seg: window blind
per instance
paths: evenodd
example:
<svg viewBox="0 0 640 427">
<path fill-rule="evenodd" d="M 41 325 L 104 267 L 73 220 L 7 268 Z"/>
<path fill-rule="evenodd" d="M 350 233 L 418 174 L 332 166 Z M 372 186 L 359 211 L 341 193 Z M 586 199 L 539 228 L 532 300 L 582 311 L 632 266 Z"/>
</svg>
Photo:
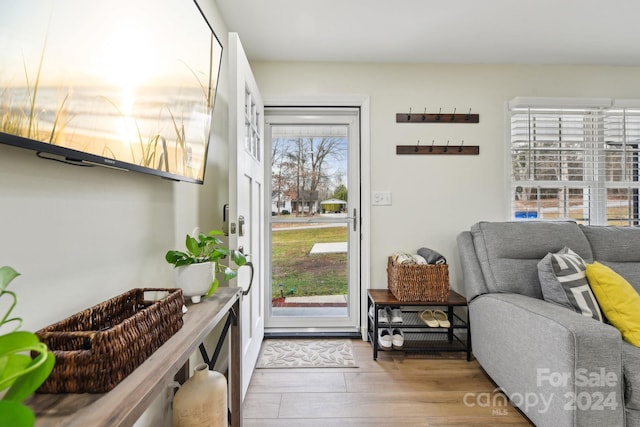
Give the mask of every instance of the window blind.
<svg viewBox="0 0 640 427">
<path fill-rule="evenodd" d="M 639 225 L 638 196 L 640 185 L 638 181 L 639 171 L 640 113 L 640 108 L 625 108 L 613 107 L 605 112 L 605 150 L 604 157 L 605 183 L 607 202 L 607 222 L 611 224 Z"/>
<path fill-rule="evenodd" d="M 511 203 L 513 219 L 572 219 L 584 224 L 638 225 L 638 142 L 640 138 L 640 108 L 612 107 L 601 102 L 583 103 L 576 105 L 545 105 L 539 102 L 534 105 L 529 105 L 512 102 L 509 109 L 510 119 Z"/>
</svg>

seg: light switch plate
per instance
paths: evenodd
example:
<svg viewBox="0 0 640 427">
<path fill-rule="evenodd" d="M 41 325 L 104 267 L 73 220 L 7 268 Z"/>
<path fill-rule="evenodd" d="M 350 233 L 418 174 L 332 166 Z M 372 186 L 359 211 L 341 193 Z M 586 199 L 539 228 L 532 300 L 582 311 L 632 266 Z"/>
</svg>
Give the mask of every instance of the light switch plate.
<svg viewBox="0 0 640 427">
<path fill-rule="evenodd" d="M 372 192 L 372 205 L 377 206 L 388 206 L 392 204 L 391 192 L 389 191 L 376 191 Z"/>
</svg>

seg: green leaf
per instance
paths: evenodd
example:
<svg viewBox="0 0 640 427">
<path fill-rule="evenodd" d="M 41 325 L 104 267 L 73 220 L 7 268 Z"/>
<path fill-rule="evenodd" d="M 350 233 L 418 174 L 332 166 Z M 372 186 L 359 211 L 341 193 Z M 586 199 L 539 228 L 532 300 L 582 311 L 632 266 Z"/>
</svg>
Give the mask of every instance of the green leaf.
<svg viewBox="0 0 640 427">
<path fill-rule="evenodd" d="M 181 252 L 173 250 L 171 250 L 166 253 L 165 258 L 168 263 L 175 264 L 178 260 L 184 256 Z"/>
<path fill-rule="evenodd" d="M 20 274 L 12 268 L 8 266 L 0 267 L 0 290 L 3 290 L 7 288 L 8 284 Z"/>
<path fill-rule="evenodd" d="M 211 242 L 217 245 L 221 245 L 223 243 L 222 240 L 219 239 L 215 237 L 211 237 L 209 238 L 210 242 Z"/>
<path fill-rule="evenodd" d="M 12 386 L 13 383 L 17 380 L 19 373 L 25 371 L 31 361 L 30 357 L 24 354 L 11 354 L 1 358 L 2 362 L 0 373 L 0 390 L 3 390 Z"/>
<path fill-rule="evenodd" d="M 229 280 L 234 278 L 237 276 L 237 272 L 230 268 L 231 267 L 226 267 L 224 271 L 224 280 Z"/>
<path fill-rule="evenodd" d="M 231 252 L 230 252 L 228 248 L 222 247 L 218 247 L 220 248 L 216 248 L 216 251 L 220 253 L 223 256 L 229 256 Z"/>
<path fill-rule="evenodd" d="M 223 235 L 224 234 L 223 231 L 217 230 L 212 230 L 210 231 L 209 232 L 209 236 Z"/>
<path fill-rule="evenodd" d="M 219 281 L 216 277 L 212 283 L 210 288 L 205 297 L 206 298 L 208 298 L 213 295 L 218 288 L 219 286 Z"/>
<path fill-rule="evenodd" d="M 13 353 L 22 349 L 36 347 L 40 342 L 38 338 L 34 333 L 25 331 L 16 331 L 0 336 L 0 356 L 2 356 Z"/>
<path fill-rule="evenodd" d="M 233 261 L 237 266 L 241 266 L 246 264 L 247 260 L 244 254 L 236 250 L 233 253 L 232 257 Z"/>
<path fill-rule="evenodd" d="M 185 252 L 178 251 L 172 250 L 174 251 L 168 251 L 165 258 L 168 262 L 177 266 L 189 264 L 193 263 L 193 257 Z"/>
<path fill-rule="evenodd" d="M 199 256 L 201 253 L 201 247 L 199 246 L 199 242 L 193 237 L 187 234 L 186 239 L 186 247 L 190 254 L 194 255 L 195 256 Z"/>
<path fill-rule="evenodd" d="M 47 346 L 41 343 L 41 352 L 37 357 L 33 359 L 29 366 L 35 368 L 18 378 L 5 395 L 3 399 L 21 402 L 33 393 L 39 387 L 43 384 L 53 369 L 55 364 L 55 355 L 47 350 Z"/>
<path fill-rule="evenodd" d="M 29 407 L 17 402 L 0 400 L 0 419 L 2 423 L 2 426 L 21 427 L 32 427 L 35 423 L 35 416 Z"/>
<path fill-rule="evenodd" d="M 8 364 L 9 366 L 10 360 L 8 359 L 10 359 L 8 355 L 5 356 L 1 357 L 0 358 L 0 377 L 1 379 L 1 374 L 6 371 Z"/>
<path fill-rule="evenodd" d="M 17 378 L 28 373 L 38 369 L 40 365 L 46 363 L 47 354 L 47 347 L 42 343 L 40 343 L 37 336 L 31 332 L 19 331 L 0 336 L 0 357 L 9 357 L 5 370 L 1 373 L 0 386 L 0 391 L 13 385 Z M 31 351 L 35 351 L 39 353 L 37 357 L 32 360 L 29 356 L 18 354 Z M 28 362 L 25 367 L 24 360 L 20 357 L 27 357 Z"/>
</svg>

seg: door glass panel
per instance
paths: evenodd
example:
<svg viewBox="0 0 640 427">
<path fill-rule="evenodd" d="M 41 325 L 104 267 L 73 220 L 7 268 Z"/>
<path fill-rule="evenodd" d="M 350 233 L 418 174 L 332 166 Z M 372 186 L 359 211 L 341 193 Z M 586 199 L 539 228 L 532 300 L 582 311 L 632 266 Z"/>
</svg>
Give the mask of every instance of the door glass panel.
<svg viewBox="0 0 640 427">
<path fill-rule="evenodd" d="M 349 262 L 348 251 L 350 219 L 348 215 L 348 125 L 274 125 L 271 132 L 272 172 L 272 190 L 271 265 L 272 277 L 271 288 L 272 316 L 345 317 L 349 315 Z"/>
<path fill-rule="evenodd" d="M 257 161 L 261 162 L 262 139 L 261 122 L 263 117 L 248 88 L 245 90 L 245 150 L 253 156 Z"/>
</svg>

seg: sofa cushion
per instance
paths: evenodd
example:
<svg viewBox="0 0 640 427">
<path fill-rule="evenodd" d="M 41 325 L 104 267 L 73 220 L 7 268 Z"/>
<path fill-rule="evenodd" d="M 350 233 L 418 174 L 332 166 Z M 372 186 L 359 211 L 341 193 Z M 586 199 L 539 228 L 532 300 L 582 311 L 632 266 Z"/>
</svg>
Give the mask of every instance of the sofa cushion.
<svg viewBox="0 0 640 427">
<path fill-rule="evenodd" d="M 582 258 L 569 248 L 565 247 L 557 253 L 548 253 L 538 264 L 539 277 L 544 300 L 560 305 L 583 315 L 599 321 L 603 321 L 602 315 L 595 297 L 592 292 L 586 277 L 585 264 Z"/>
<path fill-rule="evenodd" d="M 640 293 L 640 228 L 632 227 L 590 226 L 579 226 L 590 243 L 594 259 L 610 267 L 623 277 Z"/>
<path fill-rule="evenodd" d="M 471 231 L 478 258 L 489 292 L 499 292 L 516 293 L 542 299 L 542 293 L 538 276 L 537 264 L 548 252 L 556 252 L 566 246 L 570 247 L 588 263 L 593 261 L 592 253 L 587 239 L 575 222 L 565 221 L 552 222 L 544 221 L 529 221 L 525 222 L 480 222 L 471 227 Z"/>
<path fill-rule="evenodd" d="M 611 324 L 619 330 L 626 341 L 640 348 L 640 296 L 635 290 L 624 278 L 608 267 L 603 264 L 596 262 L 586 266 L 587 277 L 594 293 L 603 312 Z"/>
<path fill-rule="evenodd" d="M 625 405 L 627 409 L 640 410 L 640 349 L 623 341 L 622 350 L 624 385 L 625 397 Z"/>
</svg>

